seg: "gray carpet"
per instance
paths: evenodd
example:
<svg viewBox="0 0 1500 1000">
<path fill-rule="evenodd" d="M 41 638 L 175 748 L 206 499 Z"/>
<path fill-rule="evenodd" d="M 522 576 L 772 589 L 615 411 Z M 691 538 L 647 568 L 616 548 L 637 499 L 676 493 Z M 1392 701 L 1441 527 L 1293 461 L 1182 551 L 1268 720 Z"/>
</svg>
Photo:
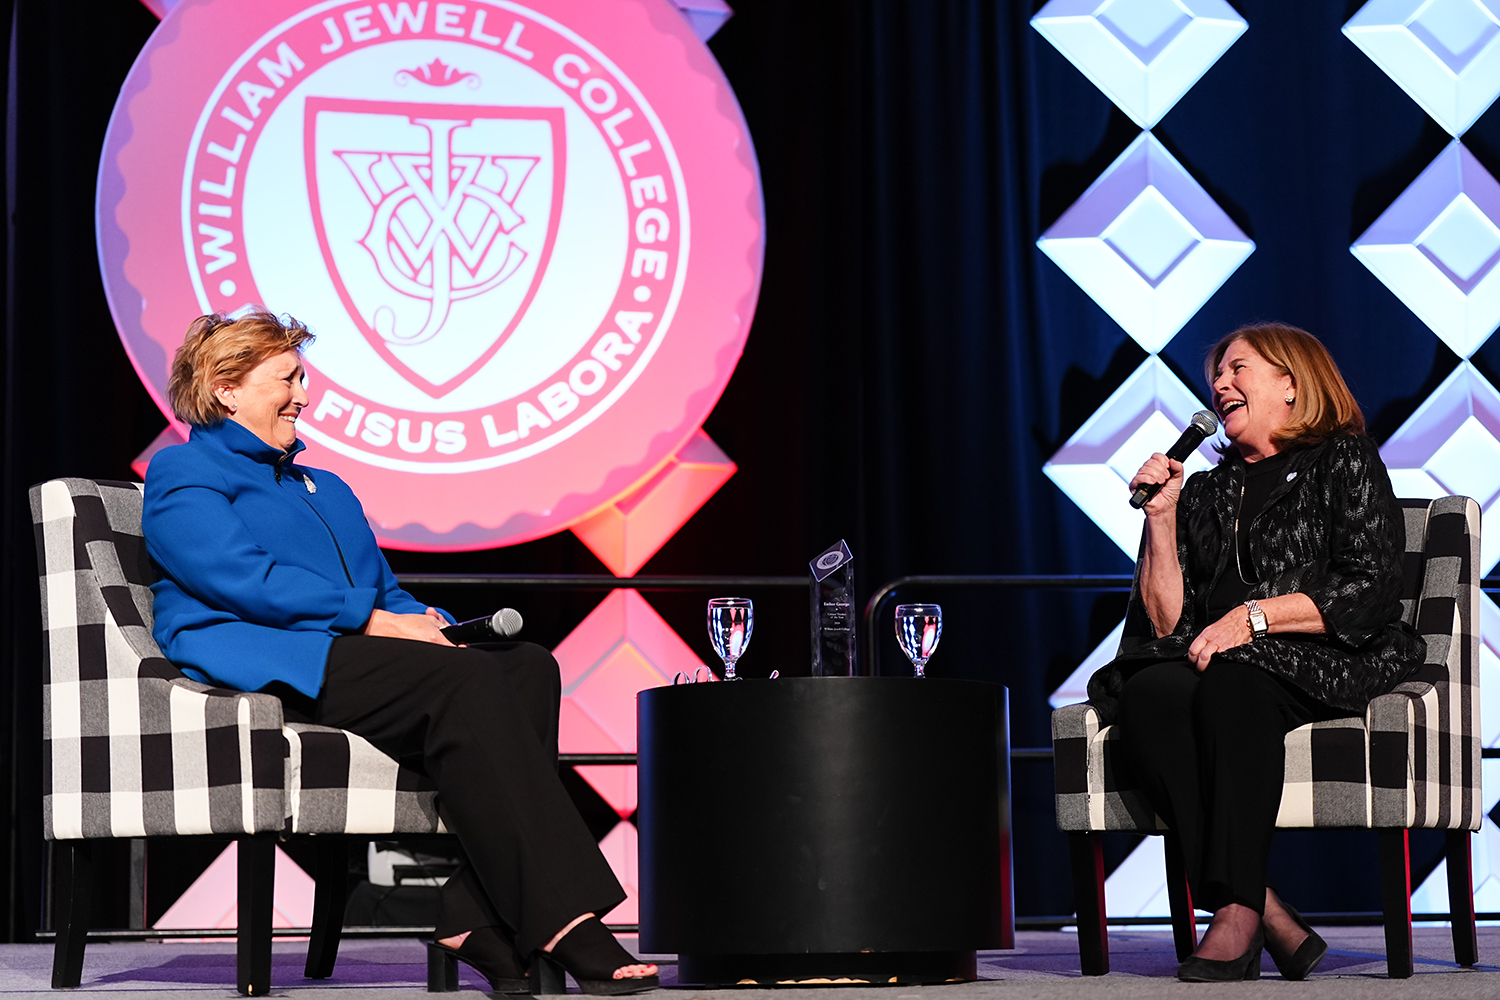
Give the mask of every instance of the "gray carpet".
<svg viewBox="0 0 1500 1000">
<path fill-rule="evenodd" d="M 1284 983 L 1267 957 L 1261 982 L 1209 986 L 1177 983 L 1172 977 L 1176 964 L 1169 934 L 1120 932 L 1111 935 L 1112 972 L 1108 977 L 1082 979 L 1077 972 L 1076 937 L 1062 932 L 1022 932 L 1015 951 L 980 953 L 979 982 L 930 987 L 838 987 L 839 1000 L 908 1000 L 939 995 L 952 1000 L 1095 997 L 1125 1000 L 1160 996 L 1326 998 L 1500 998 L 1500 928 L 1480 929 L 1481 967 L 1461 970 L 1452 962 L 1451 939 L 1445 927 L 1416 929 L 1417 975 L 1409 981 L 1385 979 L 1383 936 L 1379 928 L 1324 929 L 1332 950 L 1315 977 L 1306 983 Z M 234 944 L 90 944 L 81 987 L 68 997 L 143 996 L 187 997 L 234 996 Z M 424 951 L 418 941 L 345 941 L 334 979 L 317 983 L 301 977 L 306 945 L 293 942 L 275 944 L 272 996 L 309 1000 L 370 996 L 385 1000 L 426 997 Z M 0 997 L 59 997 L 49 989 L 51 945 L 0 945 Z M 777 1000 L 829 1000 L 829 988 L 742 989 L 714 991 L 676 985 L 674 964 L 663 963 L 663 986 L 678 997 L 744 1000 L 756 994 L 775 994 Z M 472 998 L 483 982 L 463 966 L 465 993 Z"/>
</svg>

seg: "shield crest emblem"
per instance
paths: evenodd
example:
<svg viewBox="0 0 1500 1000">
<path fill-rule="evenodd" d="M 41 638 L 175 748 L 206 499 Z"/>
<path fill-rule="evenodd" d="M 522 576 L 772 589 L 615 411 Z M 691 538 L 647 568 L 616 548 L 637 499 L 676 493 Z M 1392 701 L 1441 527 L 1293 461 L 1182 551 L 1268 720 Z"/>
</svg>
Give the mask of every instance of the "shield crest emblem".
<svg viewBox="0 0 1500 1000">
<path fill-rule="evenodd" d="M 536 293 L 550 259 L 562 203 L 566 161 L 566 138 L 562 108 L 424 104 L 308 97 L 304 117 L 306 175 L 314 225 L 329 275 L 347 312 L 373 349 L 406 380 L 434 398 L 441 398 L 482 369 L 516 329 Z"/>
</svg>

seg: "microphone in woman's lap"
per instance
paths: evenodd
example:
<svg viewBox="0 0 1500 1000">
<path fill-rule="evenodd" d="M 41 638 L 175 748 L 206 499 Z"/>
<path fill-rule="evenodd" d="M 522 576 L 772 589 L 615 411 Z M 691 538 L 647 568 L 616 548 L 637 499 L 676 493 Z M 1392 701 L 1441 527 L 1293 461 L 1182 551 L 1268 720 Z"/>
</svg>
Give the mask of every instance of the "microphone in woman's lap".
<svg viewBox="0 0 1500 1000">
<path fill-rule="evenodd" d="M 519 612 L 511 608 L 501 608 L 490 616 L 470 620 L 446 627 L 441 630 L 444 636 L 455 645 L 484 642 L 502 641 L 518 634 L 523 625 L 523 619 Z"/>
</svg>

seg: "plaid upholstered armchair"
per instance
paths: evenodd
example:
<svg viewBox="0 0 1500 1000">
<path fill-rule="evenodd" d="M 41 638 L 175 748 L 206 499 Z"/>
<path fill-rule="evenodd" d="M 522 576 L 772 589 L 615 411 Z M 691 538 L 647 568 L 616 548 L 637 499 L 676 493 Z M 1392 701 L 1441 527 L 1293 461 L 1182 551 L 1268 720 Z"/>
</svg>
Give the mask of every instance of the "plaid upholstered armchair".
<svg viewBox="0 0 1500 1000">
<path fill-rule="evenodd" d="M 141 533 L 142 485 L 63 478 L 32 487 L 30 499 L 40 564 L 44 636 L 44 837 L 53 842 L 54 988 L 79 986 L 89 921 L 92 839 L 231 834 L 238 838 L 238 988 L 243 994 L 262 995 L 269 991 L 275 841 L 295 835 L 313 835 L 318 843 L 314 919 L 305 974 L 311 979 L 331 976 L 342 928 L 350 837 L 442 833 L 433 785 L 351 733 L 325 727 L 285 723 L 281 704 L 275 696 L 210 687 L 187 679 L 163 657 L 153 638 L 151 584 L 157 576 Z"/>
<path fill-rule="evenodd" d="M 1447 870 L 1455 959 L 1464 966 L 1478 962 L 1468 835 L 1482 823 L 1478 620 L 1480 511 L 1473 499 L 1452 496 L 1431 500 L 1402 500 L 1408 544 L 1403 574 L 1403 616 L 1426 639 L 1427 658 L 1418 671 L 1393 691 L 1373 700 L 1364 716 L 1305 725 L 1286 735 L 1285 781 L 1277 828 L 1374 829 L 1378 834 L 1389 975 L 1400 979 L 1413 975 L 1408 830 L 1418 828 L 1447 830 Z M 1196 947 L 1196 932 L 1179 846 L 1134 785 L 1112 727 L 1101 727 L 1098 713 L 1086 703 L 1061 708 L 1052 715 L 1058 825 L 1070 835 L 1082 971 L 1087 975 L 1104 975 L 1109 969 L 1101 840 L 1104 830 L 1165 835 L 1168 892 L 1177 953 L 1182 960 Z"/>
</svg>

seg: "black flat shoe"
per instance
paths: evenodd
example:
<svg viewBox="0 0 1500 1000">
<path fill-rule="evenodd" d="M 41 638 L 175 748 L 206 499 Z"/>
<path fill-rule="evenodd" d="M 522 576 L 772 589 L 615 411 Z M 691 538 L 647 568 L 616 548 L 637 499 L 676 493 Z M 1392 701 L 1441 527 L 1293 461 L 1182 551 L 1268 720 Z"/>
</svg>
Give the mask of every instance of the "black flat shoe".
<svg viewBox="0 0 1500 1000">
<path fill-rule="evenodd" d="M 659 987 L 659 976 L 655 975 L 614 979 L 615 970 L 628 965 L 645 964 L 626 951 L 597 917 L 592 917 L 573 927 L 549 953 L 538 952 L 532 957 L 532 994 L 541 995 L 554 992 L 551 983 L 559 968 L 571 973 L 584 994 L 611 996 L 645 992 Z"/>
<path fill-rule="evenodd" d="M 471 932 L 460 947 L 456 949 L 436 941 L 428 942 L 428 992 L 452 992 L 458 990 L 456 961 L 462 961 L 480 973 L 490 984 L 494 994 L 524 994 L 530 991 L 529 981 L 513 946 L 492 928 L 480 928 Z"/>
<path fill-rule="evenodd" d="M 1213 960 L 1191 956 L 1178 967 L 1177 976 L 1183 982 L 1225 982 L 1259 980 L 1261 969 L 1260 957 L 1264 946 L 1263 930 L 1258 928 L 1248 950 L 1238 958 L 1230 960 Z"/>
<path fill-rule="evenodd" d="M 1292 906 L 1277 896 L 1281 906 L 1308 935 L 1294 953 L 1289 955 L 1268 937 L 1265 945 L 1284 980 L 1304 981 L 1316 968 L 1326 956 L 1328 951 L 1327 942 L 1318 935 Z"/>
</svg>

